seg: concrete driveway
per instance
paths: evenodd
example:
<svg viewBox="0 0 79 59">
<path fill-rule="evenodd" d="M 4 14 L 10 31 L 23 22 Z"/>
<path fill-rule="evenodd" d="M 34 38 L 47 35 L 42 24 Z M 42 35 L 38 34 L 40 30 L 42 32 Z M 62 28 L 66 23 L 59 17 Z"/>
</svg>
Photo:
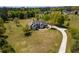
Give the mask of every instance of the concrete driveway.
<svg viewBox="0 0 79 59">
<path fill-rule="evenodd" d="M 66 51 L 67 39 L 67 34 L 65 30 L 67 29 L 56 27 L 58 26 L 54 26 L 48 25 L 49 28 L 53 28 L 56 29 L 62 33 L 62 40 L 58 53 L 65 53 Z"/>
</svg>

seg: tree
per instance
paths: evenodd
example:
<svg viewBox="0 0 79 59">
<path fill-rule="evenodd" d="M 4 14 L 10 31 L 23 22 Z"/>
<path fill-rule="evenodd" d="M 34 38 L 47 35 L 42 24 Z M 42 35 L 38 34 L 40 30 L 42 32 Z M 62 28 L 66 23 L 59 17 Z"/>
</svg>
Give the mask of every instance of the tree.
<svg viewBox="0 0 79 59">
<path fill-rule="evenodd" d="M 5 29 L 3 23 L 3 21 L 1 17 L 0 19 L 0 37 L 3 33 L 4 35 Z"/>
<path fill-rule="evenodd" d="M 1 17 L 4 21 L 4 22 L 8 21 L 8 15 L 6 14 L 2 14 Z"/>
<path fill-rule="evenodd" d="M 70 28 L 69 29 L 72 35 L 73 41 L 73 43 L 72 52 L 76 52 L 79 51 L 79 30 L 78 29 Z"/>
<path fill-rule="evenodd" d="M 24 14 L 23 13 L 19 13 L 19 16 L 17 16 L 21 19 L 24 19 Z"/>
<path fill-rule="evenodd" d="M 70 20 L 71 20 L 68 15 L 64 15 L 64 20 L 65 18 L 64 22 L 64 26 L 68 28 L 70 24 Z"/>
<path fill-rule="evenodd" d="M 27 11 L 27 18 L 35 17 L 35 12 L 33 11 Z"/>
<path fill-rule="evenodd" d="M 62 26 L 64 25 L 64 19 L 65 21 L 64 16 L 61 15 L 57 21 L 57 25 Z"/>
<path fill-rule="evenodd" d="M 50 14 L 46 14 L 41 17 L 46 21 L 50 20 Z"/>
<path fill-rule="evenodd" d="M 8 21 L 8 12 L 7 14 L 8 10 L 8 9 L 4 7 L 2 11 L 1 9 L 1 14 L 0 15 L 4 22 Z"/>
</svg>

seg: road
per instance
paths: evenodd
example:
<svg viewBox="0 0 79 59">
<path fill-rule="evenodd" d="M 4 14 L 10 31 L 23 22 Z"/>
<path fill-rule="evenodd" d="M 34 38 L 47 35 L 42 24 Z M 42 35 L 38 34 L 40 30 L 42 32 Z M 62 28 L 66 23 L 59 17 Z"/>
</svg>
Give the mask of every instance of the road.
<svg viewBox="0 0 79 59">
<path fill-rule="evenodd" d="M 67 29 L 56 27 L 58 26 L 54 26 L 48 25 L 49 28 L 53 28 L 56 29 L 62 33 L 62 40 L 58 53 L 65 53 L 66 51 L 67 39 L 67 33 L 64 31 Z"/>
</svg>

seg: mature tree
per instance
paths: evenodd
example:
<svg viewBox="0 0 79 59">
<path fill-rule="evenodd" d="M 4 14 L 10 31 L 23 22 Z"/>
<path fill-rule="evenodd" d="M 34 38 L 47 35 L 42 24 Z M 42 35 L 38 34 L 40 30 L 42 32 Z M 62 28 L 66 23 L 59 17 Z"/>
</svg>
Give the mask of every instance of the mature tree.
<svg viewBox="0 0 79 59">
<path fill-rule="evenodd" d="M 24 19 L 24 15 L 21 11 L 21 14 L 20 12 L 18 16 L 20 19 Z"/>
<path fill-rule="evenodd" d="M 64 19 L 65 21 L 64 16 L 61 15 L 57 21 L 57 25 L 62 26 L 64 25 Z"/>
<path fill-rule="evenodd" d="M 8 15 L 7 11 L 8 13 L 8 8 L 6 8 L 4 7 L 1 11 L 0 16 L 1 14 L 1 18 L 2 18 L 4 22 L 7 21 L 8 21 Z"/>
<path fill-rule="evenodd" d="M 27 18 L 35 17 L 35 13 L 32 11 L 27 11 Z"/>
<path fill-rule="evenodd" d="M 55 11 L 50 14 L 44 14 L 42 18 L 51 24 L 59 25 L 60 26 L 64 26 L 68 27 L 69 26 L 69 22 L 70 20 L 68 16 L 69 15 L 66 15 L 62 13 L 59 11 Z"/>
</svg>

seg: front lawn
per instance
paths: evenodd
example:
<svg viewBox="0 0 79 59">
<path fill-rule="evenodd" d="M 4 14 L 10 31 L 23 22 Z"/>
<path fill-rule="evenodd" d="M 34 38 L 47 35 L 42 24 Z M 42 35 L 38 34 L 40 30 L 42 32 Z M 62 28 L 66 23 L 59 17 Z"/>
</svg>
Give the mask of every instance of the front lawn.
<svg viewBox="0 0 79 59">
<path fill-rule="evenodd" d="M 19 20 L 21 25 L 23 26 L 17 27 L 16 27 L 15 23 L 12 21 L 8 22 L 10 23 L 5 23 L 5 27 L 7 28 L 6 31 L 6 33 L 8 36 L 7 40 L 10 45 L 11 43 L 11 45 L 15 50 L 17 52 L 58 52 L 62 38 L 62 36 L 60 32 L 56 30 L 50 30 L 44 29 L 46 30 L 41 30 L 33 31 L 31 36 L 28 37 L 24 36 L 23 27 L 25 27 L 25 25 L 30 21 L 26 20 Z"/>
</svg>

